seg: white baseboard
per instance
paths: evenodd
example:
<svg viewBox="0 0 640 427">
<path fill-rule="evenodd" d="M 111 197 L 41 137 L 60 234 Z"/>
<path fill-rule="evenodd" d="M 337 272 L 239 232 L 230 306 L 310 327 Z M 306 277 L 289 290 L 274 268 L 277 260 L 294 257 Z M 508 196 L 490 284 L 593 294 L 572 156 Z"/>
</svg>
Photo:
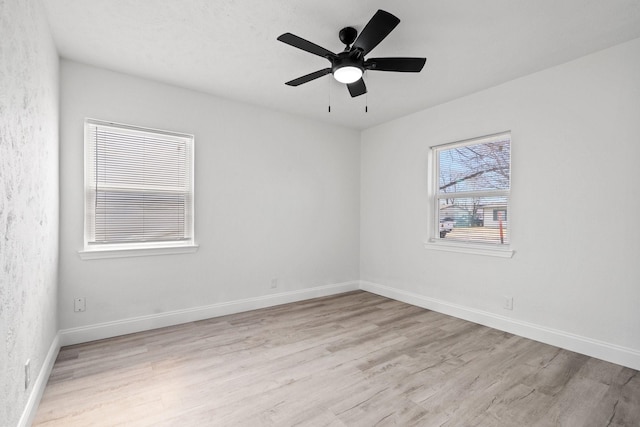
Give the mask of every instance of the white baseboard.
<svg viewBox="0 0 640 427">
<path fill-rule="evenodd" d="M 351 281 L 305 289 L 186 309 L 61 330 L 56 338 L 54 353 L 47 369 L 42 386 L 42 391 L 60 346 L 75 344 L 195 321 L 310 299 L 353 291 L 359 289 L 500 330 L 635 369 L 640 371 L 640 350 L 624 347 L 555 329 L 444 301 L 402 290 L 366 281 Z M 44 365 L 37 382 L 45 371 Z"/>
<path fill-rule="evenodd" d="M 360 289 L 386 297 L 420 307 L 466 320 L 534 340 L 576 352 L 634 369 L 640 370 L 640 351 L 554 329 L 459 305 L 386 286 L 366 281 L 360 281 Z"/>
<path fill-rule="evenodd" d="M 138 332 L 237 313 L 320 297 L 342 293 L 359 289 L 359 281 L 353 281 L 299 290 L 286 292 L 192 308 L 136 317 L 80 327 L 65 329 L 59 332 L 61 346 L 71 345 Z"/>
<path fill-rule="evenodd" d="M 31 425 L 35 417 L 41 399 L 46 387 L 50 375 L 61 346 L 60 343 L 60 334 L 57 333 L 51 345 L 48 352 L 32 388 L 28 399 L 19 421 L 18 423 L 18 427 L 27 427 Z"/>
</svg>

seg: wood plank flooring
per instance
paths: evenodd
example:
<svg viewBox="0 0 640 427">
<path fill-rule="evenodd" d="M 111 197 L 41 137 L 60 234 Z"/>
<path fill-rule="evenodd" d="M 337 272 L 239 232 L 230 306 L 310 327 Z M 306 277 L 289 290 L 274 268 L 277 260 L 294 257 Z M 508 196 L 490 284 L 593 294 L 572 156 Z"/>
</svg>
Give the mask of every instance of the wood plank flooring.
<svg viewBox="0 0 640 427">
<path fill-rule="evenodd" d="M 364 292 L 354 292 L 212 319 L 63 348 L 58 356 L 33 425 L 38 426 L 501 426 L 640 426 L 640 376 L 637 371 Z"/>
</svg>

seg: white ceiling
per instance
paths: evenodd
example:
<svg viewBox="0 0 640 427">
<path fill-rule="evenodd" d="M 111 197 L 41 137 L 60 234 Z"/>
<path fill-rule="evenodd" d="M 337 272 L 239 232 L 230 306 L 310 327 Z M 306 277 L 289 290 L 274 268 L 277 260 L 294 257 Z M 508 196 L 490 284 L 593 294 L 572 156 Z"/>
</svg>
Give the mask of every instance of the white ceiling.
<svg viewBox="0 0 640 427">
<path fill-rule="evenodd" d="M 105 68 L 340 125 L 362 129 L 429 107 L 550 67 L 640 36 L 640 0 L 425 0 L 421 1 L 269 0 L 44 0 L 55 42 L 62 57 Z M 353 26 L 360 31 L 377 9 L 384 9 L 400 18 L 400 24 L 368 57 L 401 56 L 427 56 L 427 62 L 421 74 L 367 71 L 365 78 L 369 94 L 352 99 L 346 89 L 329 75 L 298 87 L 285 86 L 284 82 L 328 66 L 328 61 L 277 41 L 279 34 L 290 32 L 335 52 L 344 49 L 337 32 L 344 26 Z M 330 98 L 331 113 L 326 112 Z"/>
</svg>

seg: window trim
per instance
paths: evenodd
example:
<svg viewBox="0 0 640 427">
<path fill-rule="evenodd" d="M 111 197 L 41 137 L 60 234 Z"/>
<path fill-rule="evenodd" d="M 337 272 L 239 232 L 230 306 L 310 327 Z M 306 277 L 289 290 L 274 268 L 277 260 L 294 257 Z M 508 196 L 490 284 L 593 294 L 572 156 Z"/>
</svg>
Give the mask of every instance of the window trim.
<svg viewBox="0 0 640 427">
<path fill-rule="evenodd" d="M 505 258 L 512 258 L 516 251 L 510 248 L 490 247 L 475 243 L 453 242 L 444 242 L 439 239 L 430 238 L 428 241 L 424 242 L 425 249 L 468 254 L 489 256 Z"/>
<path fill-rule="evenodd" d="M 509 129 L 501 132 L 468 139 L 460 140 L 448 143 L 430 146 L 428 151 L 427 162 L 430 168 L 427 178 L 428 194 L 428 236 L 424 244 L 425 249 L 432 250 L 507 258 L 512 258 L 515 252 L 512 247 L 512 233 L 511 219 L 508 223 L 509 237 L 509 243 L 501 246 L 481 243 L 445 240 L 439 237 L 439 226 L 438 215 L 439 203 L 437 187 L 439 180 L 439 168 L 437 152 L 447 149 L 482 143 L 484 141 L 488 142 L 505 135 L 509 135 L 510 151 L 512 153 L 512 133 Z M 511 184 L 509 190 L 491 190 L 482 192 L 482 196 L 507 196 L 511 201 Z M 456 197 L 462 197 L 477 196 L 479 192 L 457 192 Z M 511 183 L 511 171 L 512 155 L 510 155 L 509 160 L 510 181 Z M 509 211 L 512 206 L 509 202 Z"/>
<path fill-rule="evenodd" d="M 197 252 L 199 245 L 197 244 L 187 244 L 180 246 L 162 246 L 141 248 L 143 247 L 135 248 L 131 247 L 125 248 L 117 248 L 113 247 L 105 248 L 79 250 L 78 253 L 81 259 L 86 260 L 116 258 L 146 256 L 163 255 L 178 254 L 193 253 Z"/>
<path fill-rule="evenodd" d="M 195 190 L 194 181 L 195 173 L 194 169 L 195 157 L 195 135 L 109 121 L 90 118 L 85 118 L 83 138 L 84 150 L 83 205 L 84 216 L 83 221 L 83 248 L 77 252 L 82 260 L 159 255 L 193 253 L 197 251 L 199 247 L 195 240 Z M 90 244 L 87 204 L 87 194 L 89 183 L 89 175 L 90 167 L 89 162 L 93 161 L 87 142 L 88 133 L 90 125 L 102 125 L 116 127 L 128 130 L 140 131 L 187 139 L 191 139 L 191 155 L 189 161 L 190 174 L 191 206 L 189 230 L 190 239 L 177 241 L 161 241 L 118 243 Z"/>
</svg>

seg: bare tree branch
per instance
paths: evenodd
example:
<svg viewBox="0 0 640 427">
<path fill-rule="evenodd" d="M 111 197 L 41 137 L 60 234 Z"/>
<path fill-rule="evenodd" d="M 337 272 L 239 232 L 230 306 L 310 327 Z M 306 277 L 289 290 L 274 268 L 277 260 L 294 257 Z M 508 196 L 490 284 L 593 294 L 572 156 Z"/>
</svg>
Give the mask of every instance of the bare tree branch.
<svg viewBox="0 0 640 427">
<path fill-rule="evenodd" d="M 494 172 L 502 169 L 504 168 L 493 168 L 476 172 L 451 182 L 439 187 L 440 190 L 442 190 L 462 182 L 469 179 L 476 177 L 488 172 Z"/>
</svg>

